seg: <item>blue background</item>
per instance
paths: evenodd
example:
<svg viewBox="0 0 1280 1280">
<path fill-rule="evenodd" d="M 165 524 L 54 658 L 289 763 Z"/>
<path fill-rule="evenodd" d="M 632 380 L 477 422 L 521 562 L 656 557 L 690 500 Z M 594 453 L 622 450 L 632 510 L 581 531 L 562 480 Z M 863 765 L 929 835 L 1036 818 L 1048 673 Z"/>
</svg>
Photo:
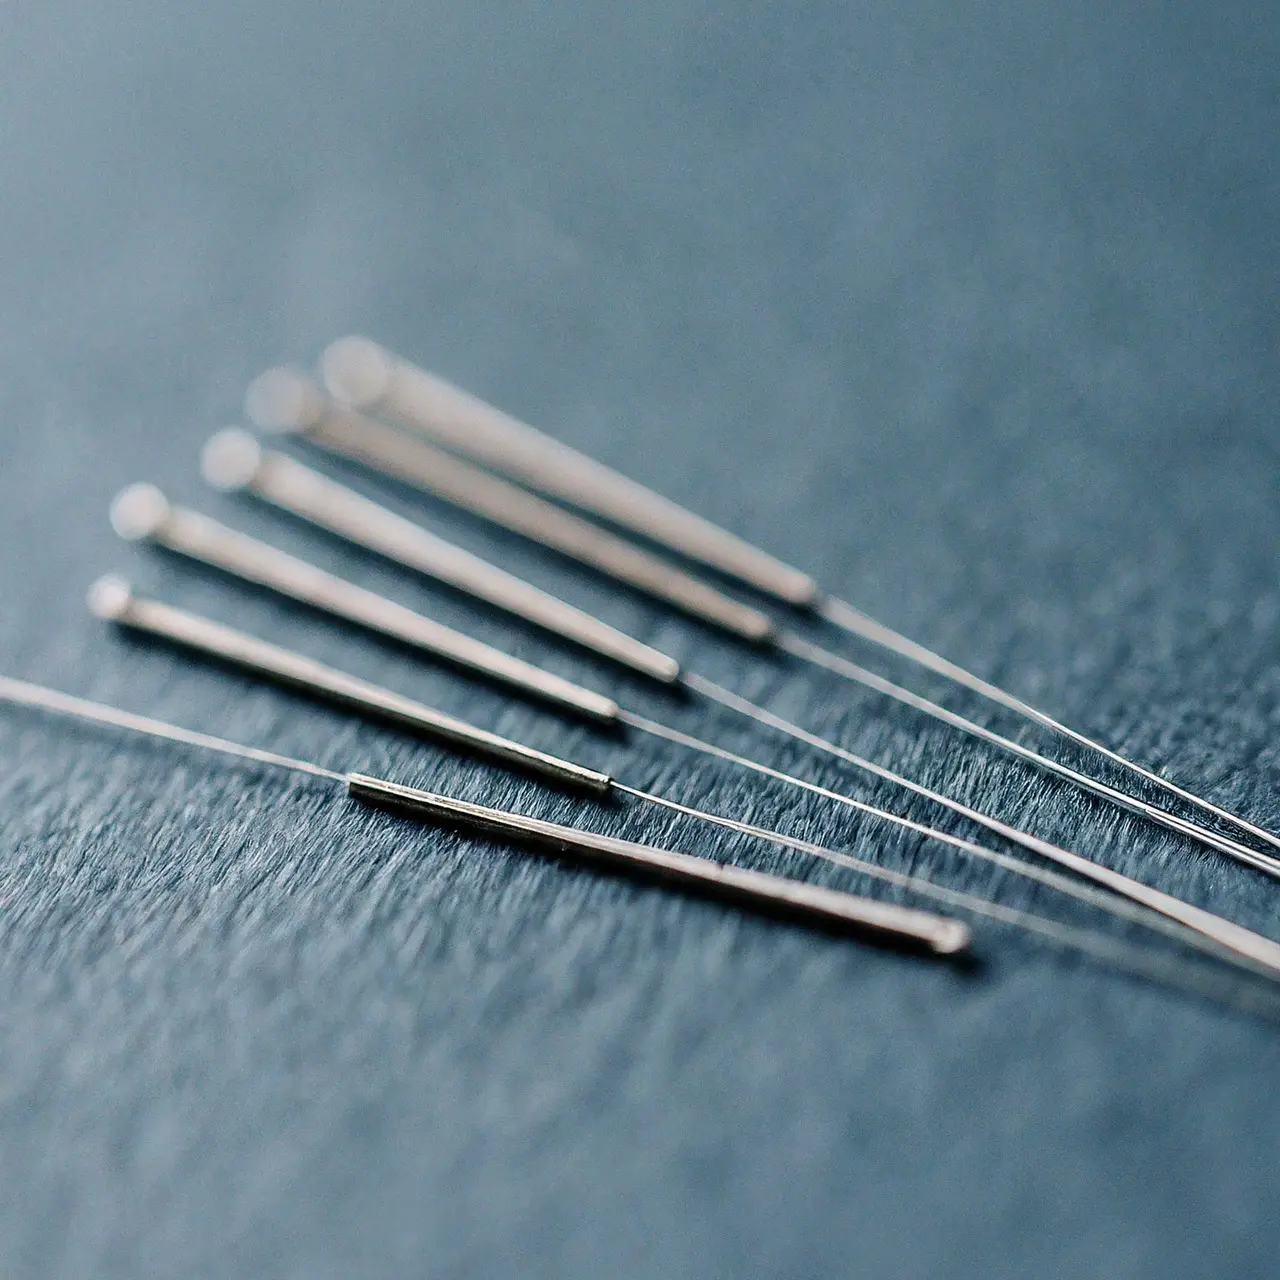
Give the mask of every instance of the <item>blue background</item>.
<svg viewBox="0 0 1280 1280">
<path fill-rule="evenodd" d="M 853 780 L 721 712 L 676 707 L 551 643 L 249 505 L 203 491 L 194 460 L 207 433 L 237 416 L 245 382 L 268 362 L 311 359 L 335 335 L 362 329 L 809 570 L 871 613 L 1264 823 L 1280 827 L 1275 732 L 1280 715 L 1277 244 L 1280 25 L 1270 4 L 1123 3 L 487 5 L 7 0 L 0 26 L 0 669 L 258 744 L 771 865 L 769 854 L 636 810 L 580 810 L 402 737 L 107 632 L 82 606 L 94 575 L 123 567 L 141 586 L 507 732 L 697 802 L 735 809 L 1079 923 L 1106 924 L 1023 886 L 644 740 L 612 743 L 280 603 L 116 543 L 105 521 L 110 496 L 136 478 L 686 727 L 848 787 Z M 984 968 L 971 974 L 799 931 L 347 808 L 314 783 L 7 711 L 0 722 L 0 1274 L 35 1275 L 529 1275 L 1254 1276 L 1275 1271 L 1276 1028 L 989 927 L 978 931 Z M 1273 887 L 805 669 L 767 664 L 516 541 L 397 493 L 402 509 L 783 712 L 1264 931 L 1277 932 Z"/>
</svg>

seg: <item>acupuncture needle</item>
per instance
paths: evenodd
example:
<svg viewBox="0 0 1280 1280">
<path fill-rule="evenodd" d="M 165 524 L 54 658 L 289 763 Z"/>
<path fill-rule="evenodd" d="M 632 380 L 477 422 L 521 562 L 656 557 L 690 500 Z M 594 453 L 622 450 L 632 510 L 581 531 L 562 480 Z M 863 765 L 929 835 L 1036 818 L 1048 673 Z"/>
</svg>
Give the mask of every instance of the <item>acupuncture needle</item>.
<svg viewBox="0 0 1280 1280">
<path fill-rule="evenodd" d="M 608 520 L 696 562 L 711 567 L 786 604 L 807 609 L 845 631 L 908 660 L 1088 750 L 1173 797 L 1280 850 L 1280 836 L 1163 777 L 877 621 L 845 601 L 822 594 L 815 579 L 783 563 L 750 544 L 470 394 L 396 356 L 365 338 L 341 338 L 326 350 L 321 361 L 326 386 L 338 399 L 368 410 L 526 484 Z M 816 656 L 808 645 L 799 656 L 814 661 Z"/>
<path fill-rule="evenodd" d="M 693 673 L 683 673 L 676 660 L 616 630 L 607 624 L 446 541 L 387 508 L 283 454 L 262 448 L 251 435 L 235 427 L 216 433 L 205 446 L 202 463 L 205 478 L 219 488 L 243 491 L 403 566 L 436 579 L 536 625 L 598 655 L 665 684 L 677 684 L 724 702 L 728 693 Z M 776 639 L 787 651 L 814 661 L 814 654 L 823 655 L 824 665 L 840 675 L 946 723 L 1127 810 L 1279 879 L 1280 861 L 1050 759 L 834 655 L 827 655 L 801 638 L 787 634 Z"/>
<path fill-rule="evenodd" d="M 247 634 L 170 605 L 136 595 L 125 581 L 111 574 L 95 583 L 89 598 L 91 610 L 101 618 L 289 686 L 364 714 L 388 720 L 452 747 L 530 775 L 547 784 L 604 796 L 617 790 L 646 802 L 668 804 L 665 798 L 621 784 L 605 774 L 529 748 L 446 715 L 426 705 Z M 1280 945 L 1219 917 L 1062 850 L 1070 866 L 1146 910 L 1136 909 L 1119 899 L 950 835 L 858 802 L 853 807 L 864 813 L 954 847 L 1194 946 L 1220 957 L 1224 948 L 1256 971 L 1280 978 Z M 751 833 L 776 845 L 802 850 L 849 867 L 849 855 L 754 826 Z M 737 820 L 686 807 L 681 810 L 720 826 Z M 682 735 L 676 739 L 732 761 L 738 758 Z"/>
<path fill-rule="evenodd" d="M 675 684 L 681 672 L 675 660 L 411 522 L 367 498 L 278 452 L 263 450 L 249 433 L 230 427 L 209 439 L 201 461 L 206 479 L 219 488 L 241 490 L 344 538 L 553 632 L 631 670 L 665 684 Z"/>
<path fill-rule="evenodd" d="M 778 887 L 773 878 L 704 860 L 479 806 L 359 773 L 343 773 L 314 763 L 224 739 L 0 675 L 0 700 L 280 769 L 342 785 L 350 800 L 425 822 L 503 838 L 626 872 L 647 875 L 784 914 L 811 913 L 818 923 L 860 927 L 927 948 L 935 954 L 951 955 L 969 944 L 971 934 L 962 922 L 917 911 L 915 922 L 904 915 L 910 909 L 893 907 L 864 916 L 864 907 L 885 907 L 846 893 L 785 881 Z M 850 859 L 850 864 L 872 878 L 1001 925 L 1019 928 L 1056 945 L 1076 949 L 1133 974 L 1268 1017 L 1277 1016 L 1277 1005 L 1266 994 L 1215 981 L 1214 975 L 1171 962 L 1165 955 L 940 885 L 921 877 Z M 753 835 L 753 827 L 722 819 L 725 828 Z M 779 887 L 787 893 L 779 902 L 766 895 Z M 678 813 L 684 806 L 663 802 Z"/>
<path fill-rule="evenodd" d="M 411 485 L 601 571 L 614 579 L 748 642 L 766 642 L 777 630 L 771 617 L 726 595 L 663 559 L 539 497 L 424 442 L 336 403 L 311 379 L 297 370 L 282 367 L 269 370 L 252 383 L 244 401 L 248 416 L 260 429 L 302 436 L 321 447 Z"/>
<path fill-rule="evenodd" d="M 468 802 L 357 772 L 339 772 L 319 765 L 207 735 L 7 677 L 0 677 L 0 699 L 250 760 L 342 784 L 351 799 L 423 822 L 526 844 L 564 858 L 671 883 L 688 890 L 725 899 L 763 913 L 788 916 L 811 926 L 860 930 L 940 956 L 956 955 L 968 949 L 972 933 L 964 921 L 802 882 Z"/>
<path fill-rule="evenodd" d="M 605 724 L 617 723 L 618 704 L 610 698 L 552 674 L 276 548 L 183 507 L 172 505 L 155 485 L 135 484 L 120 492 L 111 506 L 111 523 L 121 538 L 150 542 L 359 625 L 400 638 L 420 652 L 428 652 L 452 664 L 520 689 L 525 695 L 587 719 Z"/>
</svg>

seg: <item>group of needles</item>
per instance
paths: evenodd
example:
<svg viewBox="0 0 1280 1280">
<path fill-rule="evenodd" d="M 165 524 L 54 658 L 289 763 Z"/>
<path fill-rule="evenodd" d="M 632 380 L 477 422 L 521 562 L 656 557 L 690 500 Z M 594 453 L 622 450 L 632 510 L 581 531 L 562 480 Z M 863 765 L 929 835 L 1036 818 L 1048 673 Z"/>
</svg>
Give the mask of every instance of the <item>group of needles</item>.
<svg viewBox="0 0 1280 1280">
<path fill-rule="evenodd" d="M 644 735 L 811 796 L 830 823 L 826 845 L 632 786 L 579 762 L 558 758 L 230 626 L 136 593 L 118 576 L 98 580 L 88 597 L 94 613 L 118 625 L 430 739 L 439 748 L 523 774 L 550 788 L 666 810 L 893 886 L 920 908 L 738 866 L 688 849 L 666 849 L 278 754 L 0 676 L 0 699 L 309 775 L 339 784 L 348 798 L 421 822 L 453 827 L 727 900 L 737 907 L 872 938 L 931 956 L 954 957 L 972 946 L 969 919 L 1019 929 L 1141 975 L 1220 995 L 1219 968 L 1244 970 L 1263 1003 L 1280 977 L 1280 944 L 1151 885 L 860 755 L 697 673 L 664 653 L 468 551 L 238 428 L 210 438 L 201 456 L 204 479 L 312 524 L 370 554 L 519 620 L 608 668 L 619 668 L 691 701 L 711 703 L 831 761 L 849 779 L 848 791 L 818 784 L 651 718 L 203 514 L 173 504 L 152 484 L 135 484 L 116 496 L 110 521 L 122 538 L 156 545 L 493 683 L 548 710 L 618 732 Z M 326 349 L 315 377 L 294 369 L 274 368 L 253 381 L 246 397 L 246 414 L 263 435 L 291 437 L 399 486 L 408 486 L 572 560 L 781 664 L 809 664 L 947 727 L 948 749 L 963 753 L 975 740 L 1247 868 L 1246 873 L 1280 878 L 1280 837 L 1104 746 L 824 592 L 813 578 L 364 338 L 345 338 Z M 863 823 L 902 830 L 1039 884 L 1157 937 L 1142 945 L 1001 903 L 840 849 L 841 837 Z M 803 634 L 848 635 L 1039 727 L 1046 739 L 1095 764 L 1068 766 L 886 678 Z M 901 797 L 901 804 L 865 799 L 871 781 Z M 1196 965 L 1173 963 L 1169 943 L 1198 952 Z M 903 806 L 924 801 L 931 823 L 907 816 Z"/>
</svg>

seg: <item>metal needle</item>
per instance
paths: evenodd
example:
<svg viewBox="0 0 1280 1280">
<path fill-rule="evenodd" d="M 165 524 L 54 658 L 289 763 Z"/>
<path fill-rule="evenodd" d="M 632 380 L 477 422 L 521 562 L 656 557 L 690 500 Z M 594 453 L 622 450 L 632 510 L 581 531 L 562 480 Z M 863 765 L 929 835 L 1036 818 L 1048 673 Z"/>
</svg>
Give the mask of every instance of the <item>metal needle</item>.
<svg viewBox="0 0 1280 1280">
<path fill-rule="evenodd" d="M 561 635 L 639 673 L 668 684 L 678 681 L 680 670 L 675 660 L 435 535 L 377 503 L 277 452 L 264 451 L 248 433 L 232 428 L 214 435 L 203 452 L 204 477 L 219 488 L 242 490 L 355 543 Z"/>
<path fill-rule="evenodd" d="M 965 951 L 971 942 L 971 931 L 962 921 L 920 910 L 874 901 L 857 895 L 712 862 L 706 859 L 606 836 L 466 802 L 359 773 L 339 773 L 308 762 L 252 748 L 10 678 L 0 676 L 0 700 L 50 711 L 170 741 L 175 741 L 342 783 L 353 800 L 402 813 L 414 819 L 530 844 L 563 856 L 678 885 L 685 889 L 725 899 L 768 914 L 780 914 L 811 925 L 864 931 L 944 957 Z"/>
<path fill-rule="evenodd" d="M 1226 836 L 1164 810 L 1039 753 L 885 679 L 851 661 L 830 653 L 796 635 L 787 633 L 780 637 L 779 644 L 783 650 L 894 700 L 1027 762 L 1037 769 L 1068 781 L 1079 788 L 1275 878 L 1280 879 L 1280 859 L 1250 848 Z M 686 682 L 694 683 L 698 678 L 690 674 L 685 676 Z"/>
<path fill-rule="evenodd" d="M 923 944 L 937 954 L 950 956 L 968 948 L 970 930 L 958 921 L 768 874 L 486 807 L 354 773 L 346 779 L 351 797 L 410 815 L 543 847 L 557 854 L 572 854 L 626 871 L 641 872 L 692 888 L 713 891 L 716 895 L 818 923 L 856 927 Z"/>
<path fill-rule="evenodd" d="M 111 518 L 115 531 L 127 540 L 150 542 L 310 606 L 502 682 L 530 696 L 604 723 L 616 723 L 619 709 L 615 701 L 529 664 L 305 561 L 193 511 L 173 505 L 153 485 L 137 484 L 122 491 L 112 503 Z"/>
<path fill-rule="evenodd" d="M 349 337 L 332 344 L 322 356 L 323 375 L 330 392 L 340 400 L 374 412 L 538 489 L 621 525 L 691 559 L 714 568 L 788 603 L 813 608 L 826 620 L 852 634 L 918 664 L 1094 753 L 1169 795 L 1280 850 L 1280 836 L 1176 784 L 869 617 L 843 600 L 822 596 L 814 580 L 600 464 L 364 338 Z"/>
<path fill-rule="evenodd" d="M 829 597 L 820 602 L 819 611 L 824 618 L 851 633 L 910 660 L 995 703 L 1107 759 L 1127 772 L 1213 817 L 1280 849 L 1280 837 L 1243 817 L 1174 783 L 1059 721 L 1040 710 L 876 621 L 842 600 Z"/>
<path fill-rule="evenodd" d="M 749 642 L 764 642 L 773 636 L 774 624 L 767 614 L 733 599 L 659 557 L 555 505 L 435 447 L 337 404 L 307 376 L 289 368 L 274 368 L 257 378 L 246 395 L 246 412 L 261 429 L 300 435 L 328 450 L 411 485 L 601 571 L 618 581 Z"/>
<path fill-rule="evenodd" d="M 792 604 L 809 605 L 818 598 L 814 580 L 730 534 L 449 383 L 394 356 L 365 338 L 346 338 L 329 347 L 321 360 L 326 385 L 339 399 L 387 417 L 538 489 L 590 510 Z"/>
<path fill-rule="evenodd" d="M 410 725 L 419 731 L 557 785 L 605 795 L 610 788 L 609 776 L 515 743 L 291 651 L 169 605 L 137 596 L 126 581 L 113 575 L 97 580 L 90 593 L 90 607 L 99 617 L 181 645 L 393 722 Z"/>
</svg>

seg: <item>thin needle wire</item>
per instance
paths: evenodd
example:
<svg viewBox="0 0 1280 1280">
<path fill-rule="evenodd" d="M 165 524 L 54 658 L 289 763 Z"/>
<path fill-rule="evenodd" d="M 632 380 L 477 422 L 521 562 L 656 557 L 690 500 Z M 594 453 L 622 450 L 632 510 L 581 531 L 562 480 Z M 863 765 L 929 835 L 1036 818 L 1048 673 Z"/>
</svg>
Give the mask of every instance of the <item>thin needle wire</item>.
<svg viewBox="0 0 1280 1280">
<path fill-rule="evenodd" d="M 1262 953 L 1272 954 L 1280 945 L 1262 937 L 1087 858 L 1032 835 L 872 763 L 701 677 L 689 676 L 695 687 L 713 700 L 748 717 L 947 808 L 1091 880 L 1220 941 L 1224 945 L 1269 964 Z"/>
<path fill-rule="evenodd" d="M 1028 762 L 1040 770 L 1065 779 L 1083 789 L 1273 877 L 1280 879 L 1280 860 L 1250 848 L 1110 786 L 1092 777 L 1053 760 L 910 691 L 838 655 L 833 654 L 792 633 L 782 633 L 776 641 L 784 651 L 909 707 Z M 697 679 L 686 673 L 686 682 Z"/>
<path fill-rule="evenodd" d="M 1163 791 L 1279 849 L 1280 837 L 1252 822 L 1174 783 L 1092 738 L 1073 729 L 1023 700 L 974 674 L 871 618 L 843 600 L 829 597 L 820 603 L 819 612 L 829 622 L 880 647 L 906 658 L 962 687 L 1014 712 L 1103 757 Z"/>
<path fill-rule="evenodd" d="M 0 676 L 0 698 L 11 703 L 28 706 L 157 738 L 202 748 L 239 758 L 343 783 L 346 775 L 313 763 L 241 744 L 181 727 L 8 677 Z"/>
<path fill-rule="evenodd" d="M 546 822 L 509 811 L 484 807 L 357 773 L 341 774 L 304 761 L 250 747 L 9 678 L 0 676 L 0 699 L 123 729 L 159 739 L 204 748 L 237 758 L 279 767 L 341 783 L 350 799 L 406 812 L 421 820 L 459 825 L 471 831 L 506 836 L 572 856 L 677 883 L 696 892 L 710 893 L 774 913 L 780 912 L 827 926 L 854 927 L 947 956 L 967 949 L 972 932 L 959 920 L 669 850 Z"/>
</svg>

